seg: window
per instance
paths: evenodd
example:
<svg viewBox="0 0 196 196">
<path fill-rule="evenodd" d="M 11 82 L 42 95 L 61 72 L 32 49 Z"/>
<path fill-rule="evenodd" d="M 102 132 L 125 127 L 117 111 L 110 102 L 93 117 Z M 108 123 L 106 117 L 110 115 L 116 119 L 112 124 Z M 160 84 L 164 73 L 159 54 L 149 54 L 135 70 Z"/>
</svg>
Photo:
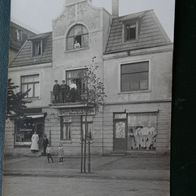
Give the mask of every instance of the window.
<svg viewBox="0 0 196 196">
<path fill-rule="evenodd" d="M 80 48 L 84 48 L 88 47 L 88 41 L 89 37 L 88 32 L 85 26 L 81 25 L 74 25 L 76 26 L 72 27 L 68 33 L 67 38 L 67 50 L 71 50 Z"/>
<path fill-rule="evenodd" d="M 21 146 L 31 145 L 31 138 L 35 130 L 38 134 L 40 138 L 42 137 L 44 129 L 44 124 L 43 119 L 31 118 L 24 118 L 22 119 L 17 119 L 15 122 L 15 144 Z"/>
<path fill-rule="evenodd" d="M 41 40 L 33 40 L 32 43 L 33 47 L 32 48 L 33 55 L 32 53 L 33 56 L 38 56 L 42 55 L 43 49 L 43 41 Z"/>
<path fill-rule="evenodd" d="M 122 92 L 131 91 L 147 90 L 148 89 L 148 85 L 149 79 L 148 80 L 149 74 L 149 62 L 147 61 L 144 62 L 134 63 L 125 64 L 121 65 L 121 90 Z"/>
<path fill-rule="evenodd" d="M 92 139 L 93 139 L 93 120 L 92 116 L 87 116 L 87 124 L 87 129 L 85 129 L 85 125 L 86 123 L 85 122 L 86 118 L 85 120 L 86 117 L 84 116 L 82 116 L 82 126 L 83 134 L 83 138 L 85 138 L 85 132 L 87 137 L 87 138 Z M 87 130 L 87 133 L 84 131 Z"/>
<path fill-rule="evenodd" d="M 156 148 L 156 140 L 158 132 L 157 131 L 157 113 L 155 112 L 151 112 L 147 113 L 132 113 L 128 114 L 128 150 L 151 150 L 155 150 Z"/>
<path fill-rule="evenodd" d="M 21 76 L 21 90 L 23 93 L 27 91 L 29 89 L 31 89 L 28 94 L 26 98 L 38 98 L 40 95 L 40 89 L 39 74 L 35 74 L 37 75 L 33 75 Z"/>
<path fill-rule="evenodd" d="M 23 33 L 22 30 L 16 29 L 16 37 L 17 41 L 22 41 L 22 37 Z"/>
<path fill-rule="evenodd" d="M 76 69 L 78 70 L 74 70 L 66 71 L 66 77 L 67 85 L 71 87 L 69 88 L 73 88 L 73 87 L 77 89 L 79 91 L 80 95 L 83 93 L 85 93 L 86 85 L 83 78 L 84 78 L 85 72 L 86 74 L 87 69 Z"/>
<path fill-rule="evenodd" d="M 71 140 L 71 124 L 72 120 L 71 117 L 60 117 L 61 119 L 60 118 L 61 126 L 61 130 L 60 139 L 63 140 Z"/>
<path fill-rule="evenodd" d="M 138 35 L 138 25 L 136 21 L 129 21 L 131 22 L 126 22 L 124 25 L 124 41 L 127 41 L 136 40 Z"/>
</svg>

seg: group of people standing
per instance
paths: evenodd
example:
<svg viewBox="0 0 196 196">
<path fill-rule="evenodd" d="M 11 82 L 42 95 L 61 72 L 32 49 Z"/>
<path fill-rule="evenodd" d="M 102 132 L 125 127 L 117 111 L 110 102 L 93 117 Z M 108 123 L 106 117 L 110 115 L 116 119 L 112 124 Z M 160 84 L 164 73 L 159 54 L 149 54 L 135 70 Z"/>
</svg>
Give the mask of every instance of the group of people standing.
<svg viewBox="0 0 196 196">
<path fill-rule="evenodd" d="M 62 84 L 59 84 L 57 79 L 56 81 L 55 79 L 55 85 L 54 83 L 53 90 L 54 102 L 57 103 L 64 103 L 68 101 L 73 101 L 73 102 L 77 99 L 78 95 L 77 86 L 75 83 L 72 83 L 70 86 L 66 84 L 65 80 L 62 80 Z"/>
<path fill-rule="evenodd" d="M 43 156 L 47 156 L 48 163 L 50 163 L 50 161 L 54 162 L 52 154 L 52 149 L 46 134 L 44 134 L 42 140 L 43 151 L 42 154 Z M 31 146 L 30 148 L 33 154 L 34 153 L 39 152 L 39 135 L 35 132 L 34 132 L 31 138 Z M 57 152 L 58 154 L 59 162 L 63 162 L 64 155 L 64 151 L 62 143 L 60 141 L 58 148 L 58 152 Z"/>
</svg>

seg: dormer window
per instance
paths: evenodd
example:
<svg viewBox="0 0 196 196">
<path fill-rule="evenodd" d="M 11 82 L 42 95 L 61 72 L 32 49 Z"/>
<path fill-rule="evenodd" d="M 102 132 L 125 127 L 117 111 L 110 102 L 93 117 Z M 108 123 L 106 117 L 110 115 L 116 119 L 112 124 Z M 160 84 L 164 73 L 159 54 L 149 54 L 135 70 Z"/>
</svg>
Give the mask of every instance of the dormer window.
<svg viewBox="0 0 196 196">
<path fill-rule="evenodd" d="M 33 40 L 32 43 L 32 47 L 33 45 L 32 50 L 33 56 L 41 56 L 43 52 L 43 40 Z"/>
<path fill-rule="evenodd" d="M 128 21 L 124 23 L 124 41 L 129 41 L 136 40 L 138 37 L 138 22 L 134 20 L 135 21 Z"/>
<path fill-rule="evenodd" d="M 67 35 L 66 44 L 66 48 L 67 50 L 71 50 L 83 48 L 87 48 L 88 47 L 88 43 L 89 37 L 88 31 L 86 27 L 84 25 L 78 24 L 71 28 Z"/>
<path fill-rule="evenodd" d="M 22 37 L 23 33 L 22 30 L 16 29 L 16 35 L 17 41 L 22 41 Z"/>
</svg>

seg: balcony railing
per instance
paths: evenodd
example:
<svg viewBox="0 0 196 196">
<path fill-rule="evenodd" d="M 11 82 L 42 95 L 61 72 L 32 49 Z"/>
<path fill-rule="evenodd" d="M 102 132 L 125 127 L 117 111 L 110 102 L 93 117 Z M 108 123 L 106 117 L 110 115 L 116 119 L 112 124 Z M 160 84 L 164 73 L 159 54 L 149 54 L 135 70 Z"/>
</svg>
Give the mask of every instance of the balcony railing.
<svg viewBox="0 0 196 196">
<path fill-rule="evenodd" d="M 76 89 L 71 89 L 68 93 L 64 93 L 60 92 L 58 94 L 54 94 L 52 91 L 50 92 L 51 96 L 51 103 L 54 104 L 72 103 L 80 102 L 80 103 L 85 101 L 86 95 L 86 93 L 80 93 L 82 92 Z"/>
</svg>

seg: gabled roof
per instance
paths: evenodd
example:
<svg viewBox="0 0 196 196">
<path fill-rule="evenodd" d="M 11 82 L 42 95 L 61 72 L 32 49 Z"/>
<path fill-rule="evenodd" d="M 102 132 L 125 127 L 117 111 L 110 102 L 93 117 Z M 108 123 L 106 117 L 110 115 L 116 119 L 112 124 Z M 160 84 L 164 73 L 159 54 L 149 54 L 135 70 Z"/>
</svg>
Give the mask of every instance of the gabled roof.
<svg viewBox="0 0 196 196">
<path fill-rule="evenodd" d="M 25 66 L 37 64 L 47 63 L 52 62 L 52 32 L 48 32 L 48 33 L 39 34 L 33 37 L 32 37 L 25 42 L 20 50 L 17 55 L 12 62 L 11 61 L 10 67 Z M 42 55 L 38 56 L 33 56 L 32 53 L 32 44 L 33 40 L 37 40 L 38 39 L 42 39 L 44 40 L 43 51 Z"/>
<path fill-rule="evenodd" d="M 105 54 L 107 54 L 119 52 L 129 50 L 134 50 L 159 46 L 166 45 L 170 44 L 171 42 L 165 32 L 154 12 L 153 10 L 149 10 L 141 12 L 124 16 L 118 17 L 113 18 L 109 36 L 107 46 L 106 44 Z M 123 39 L 123 24 L 124 22 L 129 20 L 133 20 L 134 19 L 138 20 L 139 26 L 139 30 L 138 39 L 136 40 L 124 42 Z"/>
<path fill-rule="evenodd" d="M 10 48 L 16 51 L 20 51 L 19 50 L 24 43 L 29 37 L 33 36 L 37 35 L 36 34 L 28 29 L 21 26 L 11 21 L 10 24 L 10 36 L 9 34 L 10 38 Z M 17 40 L 16 35 L 16 30 L 18 30 L 22 31 L 22 40 Z"/>
</svg>

